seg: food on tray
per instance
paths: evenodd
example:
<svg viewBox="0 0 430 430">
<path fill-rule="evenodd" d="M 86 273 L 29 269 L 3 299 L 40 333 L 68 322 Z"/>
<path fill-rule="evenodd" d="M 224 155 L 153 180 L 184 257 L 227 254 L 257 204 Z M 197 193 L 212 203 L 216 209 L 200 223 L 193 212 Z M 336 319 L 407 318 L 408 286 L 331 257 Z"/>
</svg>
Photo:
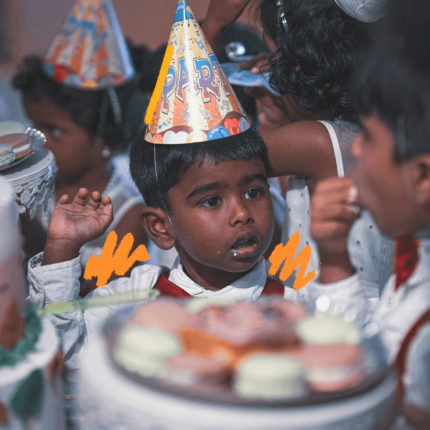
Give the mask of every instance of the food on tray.
<svg viewBox="0 0 430 430">
<path fill-rule="evenodd" d="M 306 343 L 315 345 L 334 344 L 342 343 L 352 345 L 357 345 L 360 341 L 360 334 L 358 330 L 354 325 L 343 320 L 335 317 L 324 315 L 320 315 L 318 316 L 309 316 L 301 320 L 297 325 L 297 332 L 300 338 Z"/>
<path fill-rule="evenodd" d="M 182 349 L 179 339 L 175 336 L 165 331 L 154 327 L 134 325 L 130 325 L 120 334 L 117 347 L 115 351 L 115 359 L 127 369 L 146 377 L 161 377 L 166 375 L 166 360 L 180 353 Z"/>
<path fill-rule="evenodd" d="M 303 306 L 277 298 L 268 298 L 253 302 L 207 299 L 180 300 L 169 298 L 162 298 L 141 306 L 118 328 L 110 334 L 114 360 L 126 372 L 178 389 L 203 393 L 224 392 L 240 398 L 274 401 L 305 398 L 315 393 L 326 393 L 346 390 L 359 386 L 368 374 L 366 348 L 362 343 L 359 330 L 352 324 L 338 318 L 327 316 L 310 316 Z"/>
<path fill-rule="evenodd" d="M 14 152 L 12 146 L 4 144 L 0 144 L 0 167 L 3 167 L 7 166 L 11 164 L 15 161 L 16 157 L 15 153 Z"/>
<path fill-rule="evenodd" d="M 17 134 L 25 134 L 25 126 L 22 124 L 16 121 L 1 121 L 0 124 L 0 137 L 8 135 Z"/>
<path fill-rule="evenodd" d="M 235 377 L 235 388 L 237 393 L 241 396 L 247 398 L 262 398 L 272 400 L 295 398 L 305 395 L 308 391 L 305 381 L 305 369 L 301 361 L 287 354 L 275 354 L 262 353 L 251 355 L 245 358 L 239 363 Z"/>
<path fill-rule="evenodd" d="M 25 132 L 25 127 L 18 122 L 12 121 L 5 121 L 0 123 L 0 146 L 6 145 L 13 148 L 12 149 L 15 155 L 15 159 L 19 160 L 29 155 L 32 151 L 32 145 L 30 140 Z"/>
<path fill-rule="evenodd" d="M 318 345 L 305 345 L 295 355 L 302 362 L 306 369 L 306 380 L 308 385 L 312 390 L 320 392 L 328 392 L 348 389 L 357 385 L 365 378 L 365 370 L 364 349 L 359 345 L 350 345 L 339 343 L 338 344 Z"/>
</svg>

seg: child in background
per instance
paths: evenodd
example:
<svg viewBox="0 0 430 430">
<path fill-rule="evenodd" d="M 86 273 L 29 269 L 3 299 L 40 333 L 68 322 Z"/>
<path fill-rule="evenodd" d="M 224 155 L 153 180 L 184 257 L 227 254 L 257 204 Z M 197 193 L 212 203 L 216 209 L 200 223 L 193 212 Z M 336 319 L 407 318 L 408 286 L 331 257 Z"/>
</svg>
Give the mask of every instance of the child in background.
<svg viewBox="0 0 430 430">
<path fill-rule="evenodd" d="M 380 8 L 367 10 L 368 15 L 358 15 L 358 9 L 351 8 L 355 17 L 348 16 L 338 5 L 343 1 L 323 0 L 263 0 L 260 7 L 261 21 L 266 34 L 272 41 L 276 51 L 270 58 L 271 84 L 281 95 L 288 125 L 261 132 L 267 147 L 273 176 L 289 175 L 283 238 L 284 244 L 295 232 L 300 232 L 299 250 L 308 244 L 312 246 L 310 270 L 319 270 L 319 260 L 317 249 L 310 236 L 310 211 L 309 194 L 314 188 L 316 182 L 324 178 L 341 176 L 351 171 L 354 162 L 350 154 L 351 145 L 358 132 L 357 115 L 349 97 L 349 81 L 356 60 L 368 45 L 369 25 L 359 21 L 375 20 L 380 17 Z M 392 243 L 382 236 L 368 213 L 364 214 L 354 226 L 349 243 L 353 263 L 365 285 L 367 295 L 376 299 L 391 271 Z M 221 1 L 212 0 L 203 27 L 212 40 L 218 37 L 223 27 L 241 12 L 250 0 Z M 294 276 L 287 280 L 287 285 L 292 286 Z M 230 8 L 231 14 L 224 14 L 225 8 Z"/>
<path fill-rule="evenodd" d="M 319 293 L 331 296 L 332 303 L 340 311 L 363 295 L 363 287 L 351 263 L 346 244 L 351 225 L 357 216 L 352 204 L 357 202 L 371 212 L 382 232 L 396 240 L 395 273 L 388 282 L 372 317 L 378 325 L 391 362 L 398 368 L 404 399 L 403 413 L 407 421 L 416 428 L 430 429 L 430 183 L 430 67 L 428 41 L 430 34 L 428 23 L 430 18 L 430 5 L 424 0 L 415 0 L 406 3 L 401 0 L 392 0 L 385 30 L 377 39 L 380 45 L 374 48 L 356 74 L 356 96 L 364 130 L 352 147 L 357 160 L 357 166 L 352 179 L 329 179 L 318 184 L 312 199 L 312 234 L 318 245 L 321 261 Z M 399 429 L 410 428 L 406 423 L 399 423 Z"/>
<path fill-rule="evenodd" d="M 113 27 L 104 27 L 103 17 L 109 23 L 116 18 L 110 0 L 99 2 L 100 13 L 90 12 L 83 18 L 85 10 L 92 7 L 78 0 L 69 16 L 61 33 L 54 40 L 45 58 L 34 56 L 26 58 L 13 80 L 14 87 L 20 91 L 27 115 L 38 129 L 45 133 L 47 140 L 46 147 L 54 153 L 59 170 L 56 177 L 56 199 L 65 194 L 74 195 L 82 186 L 92 190 L 101 190 L 111 198 L 114 209 L 114 220 L 104 234 L 83 245 L 81 253 L 81 263 L 84 268 L 89 257 L 100 252 L 108 233 L 114 229 L 120 239 L 129 232 L 133 234 L 136 243 L 145 242 L 145 236 L 140 220 L 143 202 L 139 193 L 128 185 L 109 160 L 115 151 L 124 149 L 133 136 L 142 128 L 144 111 L 146 105 L 144 96 L 138 92 L 138 83 L 122 33 Z M 86 27 L 77 25 L 84 19 L 87 26 L 91 24 L 103 28 L 104 42 L 97 47 L 94 33 L 85 33 Z M 108 52 L 111 63 L 102 59 L 106 51 L 117 46 L 118 52 Z M 94 287 L 91 283 L 86 283 L 83 293 Z M 74 32 L 70 31 L 70 23 L 74 23 Z"/>
<path fill-rule="evenodd" d="M 169 70 L 169 78 L 160 74 L 159 82 L 164 85 L 158 100 L 155 92 L 146 118 L 148 126 L 145 136 L 136 138 L 131 151 L 131 173 L 147 205 L 143 210 L 143 223 L 148 236 L 162 249 L 176 248 L 179 256 L 172 270 L 147 264 L 136 267 L 129 278 L 119 278 L 94 291 L 90 295 L 107 295 L 127 291 L 156 288 L 166 295 L 181 297 L 214 297 L 256 300 L 262 295 L 273 294 L 284 295 L 284 286 L 267 278 L 266 263 L 263 256 L 270 243 L 274 227 L 274 216 L 266 177 L 268 165 L 266 149 L 262 140 L 250 126 L 250 122 L 218 68 L 218 64 L 187 4 L 180 1 L 165 58 L 172 58 L 161 70 Z M 72 202 L 65 196 L 61 197 L 52 217 L 44 254 L 34 257 L 29 264 L 30 299 L 43 304 L 58 300 L 74 300 L 78 294 L 80 269 L 79 250 L 82 244 L 103 233 L 111 218 L 109 198 L 84 189 L 78 191 Z M 118 308 L 114 306 L 61 315 L 53 320 L 63 335 L 65 352 L 71 366 L 87 335 L 93 333 L 98 322 Z M 196 42 L 189 45 L 186 54 L 196 65 L 204 65 L 208 74 L 196 75 L 183 68 L 184 51 L 180 43 L 184 38 Z M 175 81 L 180 68 L 186 80 Z M 205 88 L 210 88 L 213 94 L 206 93 Z M 213 76 L 211 82 L 206 81 L 207 76 Z"/>
</svg>

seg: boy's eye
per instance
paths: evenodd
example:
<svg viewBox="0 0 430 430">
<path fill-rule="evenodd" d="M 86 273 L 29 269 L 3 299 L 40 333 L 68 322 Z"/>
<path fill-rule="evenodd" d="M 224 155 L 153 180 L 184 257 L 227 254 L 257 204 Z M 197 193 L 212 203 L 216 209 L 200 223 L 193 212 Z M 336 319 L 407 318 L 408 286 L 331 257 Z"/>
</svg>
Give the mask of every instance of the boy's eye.
<svg viewBox="0 0 430 430">
<path fill-rule="evenodd" d="M 218 205 L 220 200 L 218 197 L 208 197 L 199 204 L 200 206 L 210 208 L 214 207 Z"/>
<path fill-rule="evenodd" d="M 245 198 L 250 199 L 254 199 L 258 197 L 262 196 L 266 193 L 265 192 L 263 189 L 257 188 L 250 188 L 245 194 Z"/>
</svg>

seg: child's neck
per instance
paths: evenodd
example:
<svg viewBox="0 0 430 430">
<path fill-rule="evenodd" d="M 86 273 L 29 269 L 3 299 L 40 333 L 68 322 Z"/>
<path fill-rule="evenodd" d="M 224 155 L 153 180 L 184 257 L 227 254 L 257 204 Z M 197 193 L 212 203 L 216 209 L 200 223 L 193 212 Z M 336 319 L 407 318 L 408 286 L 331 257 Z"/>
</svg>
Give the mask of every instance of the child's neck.
<svg viewBox="0 0 430 430">
<path fill-rule="evenodd" d="M 56 181 L 55 192 L 57 201 L 64 193 L 70 196 L 75 195 L 77 191 L 81 188 L 87 188 L 89 192 L 96 191 L 103 193 L 111 177 L 112 171 L 107 171 L 104 167 L 103 169 L 97 169 L 91 170 L 85 173 L 78 178 L 73 179 L 73 181 L 64 180 Z"/>
<path fill-rule="evenodd" d="M 181 257 L 181 262 L 185 273 L 190 279 L 200 286 L 208 290 L 215 291 L 220 290 L 236 281 L 250 272 L 255 268 L 255 266 L 244 272 L 227 272 L 212 268 L 202 265 L 195 261 L 191 262 L 186 260 L 184 261 Z"/>
</svg>

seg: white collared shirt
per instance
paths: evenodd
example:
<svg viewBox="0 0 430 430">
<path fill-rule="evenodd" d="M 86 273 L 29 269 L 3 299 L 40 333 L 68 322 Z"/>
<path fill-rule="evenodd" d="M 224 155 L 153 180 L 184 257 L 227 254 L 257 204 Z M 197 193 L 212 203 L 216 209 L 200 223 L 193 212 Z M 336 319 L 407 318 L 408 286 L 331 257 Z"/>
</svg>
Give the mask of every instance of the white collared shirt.
<svg viewBox="0 0 430 430">
<path fill-rule="evenodd" d="M 49 303 L 75 300 L 79 297 L 81 268 L 79 257 L 65 262 L 42 266 L 43 252 L 32 258 L 29 262 L 28 278 L 29 282 L 29 300 L 44 306 Z M 77 368 L 77 356 L 86 340 L 98 331 L 101 322 L 120 309 L 122 305 L 116 305 L 73 312 L 50 317 L 63 337 L 63 347 L 68 368 Z M 178 258 L 169 274 L 169 280 L 194 297 L 221 297 L 236 300 L 256 300 L 261 296 L 267 279 L 267 262 L 263 259 L 248 273 L 231 284 L 217 291 L 206 290 L 188 277 L 183 268 Z M 167 271 L 164 267 L 145 264 L 135 268 L 132 272 L 130 278 L 117 278 L 103 287 L 97 288 L 86 297 L 105 296 L 120 293 L 153 288 L 162 274 Z"/>
<path fill-rule="evenodd" d="M 379 332 L 390 363 L 394 362 L 402 342 L 406 335 L 422 314 L 430 308 L 430 239 L 421 239 L 417 267 L 405 283 L 395 290 L 395 275 L 391 276 L 384 289 L 379 301 L 366 299 L 364 289 L 357 274 L 338 282 L 331 284 L 321 284 L 317 282 L 313 282 L 298 292 L 289 290 L 289 297 L 295 300 L 300 298 L 310 304 L 315 302 L 319 297 L 326 296 L 330 302 L 329 312 L 340 316 L 345 315 L 351 303 L 355 303 L 364 312 L 368 312 L 371 317 L 371 321 L 379 327 Z M 406 372 L 403 379 L 405 390 L 405 401 L 430 412 L 430 324 L 426 324 L 420 330 L 410 346 L 407 358 Z"/>
</svg>

